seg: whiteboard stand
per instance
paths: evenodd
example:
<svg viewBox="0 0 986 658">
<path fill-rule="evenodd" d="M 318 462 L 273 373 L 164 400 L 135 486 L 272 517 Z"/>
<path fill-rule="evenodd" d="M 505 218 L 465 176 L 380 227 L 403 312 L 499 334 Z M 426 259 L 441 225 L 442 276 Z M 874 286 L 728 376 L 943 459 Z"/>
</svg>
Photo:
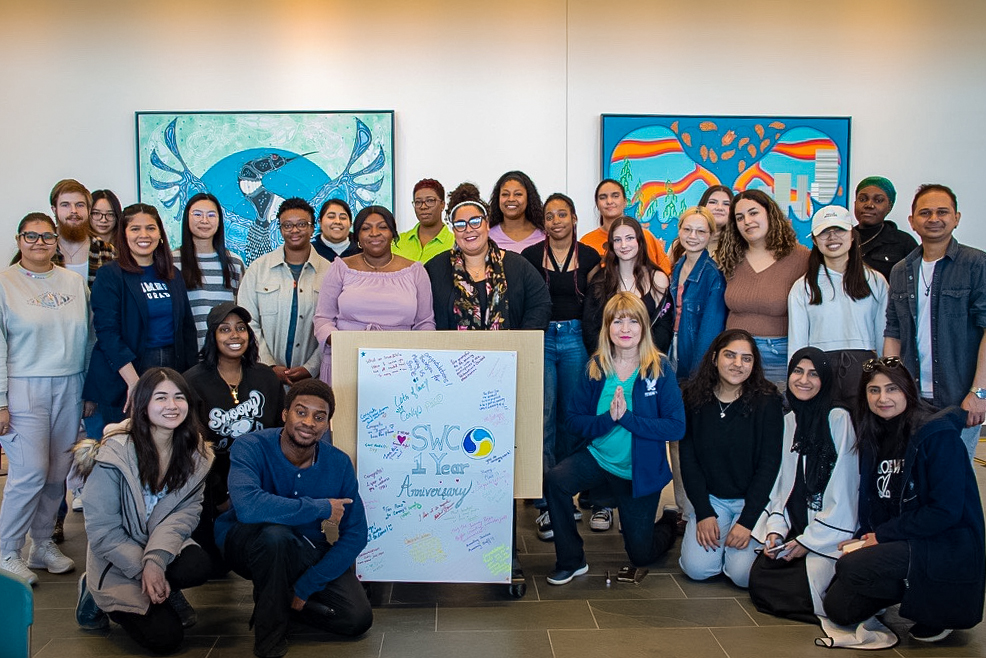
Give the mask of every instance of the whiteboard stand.
<svg viewBox="0 0 986 658">
<path fill-rule="evenodd" d="M 445 350 L 508 351 L 517 353 L 517 367 L 513 499 L 533 499 L 542 497 L 543 411 L 543 332 L 537 331 L 448 331 L 374 332 L 370 331 L 348 332 L 334 332 L 332 340 L 333 388 L 336 400 L 336 413 L 332 422 L 333 444 L 348 454 L 356 466 L 357 462 L 358 409 L 357 404 L 359 353 L 360 348 L 376 348 L 402 350 Z M 513 526 L 509 594 L 517 599 L 526 594 L 526 582 L 517 555 L 516 529 L 517 515 L 515 502 L 512 506 L 511 522 Z"/>
</svg>

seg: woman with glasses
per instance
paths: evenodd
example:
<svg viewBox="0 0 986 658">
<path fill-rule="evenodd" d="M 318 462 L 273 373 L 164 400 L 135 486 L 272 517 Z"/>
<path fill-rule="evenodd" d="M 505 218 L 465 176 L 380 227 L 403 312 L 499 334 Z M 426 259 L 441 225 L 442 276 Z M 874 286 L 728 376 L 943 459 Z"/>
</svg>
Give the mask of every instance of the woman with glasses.
<svg viewBox="0 0 986 658">
<path fill-rule="evenodd" d="M 338 258 L 344 258 L 361 252 L 356 235 L 351 232 L 352 222 L 352 212 L 348 203 L 341 199 L 334 198 L 323 203 L 319 213 L 319 233 L 312 242 L 313 247 L 318 254 L 330 262 Z"/>
<path fill-rule="evenodd" d="M 489 239 L 488 208 L 480 198 L 478 188 L 470 183 L 463 183 L 450 194 L 449 204 L 451 208 L 449 214 L 456 243 L 453 248 L 432 258 L 425 266 L 431 282 L 435 325 L 438 330 L 463 330 L 546 329 L 551 314 L 551 298 L 544 280 L 533 266 L 519 254 L 504 250 Z"/>
<path fill-rule="evenodd" d="M 18 224 L 16 262 L 0 274 L 0 443 L 7 455 L 8 469 L 0 511 L 0 569 L 36 584 L 38 578 L 31 569 L 42 568 L 56 574 L 74 570 L 74 561 L 62 554 L 51 539 L 59 505 L 64 498 L 64 484 L 71 462 L 69 451 L 76 439 L 83 410 L 82 386 L 89 341 L 90 312 L 88 287 L 84 277 L 51 263 L 57 240 L 55 222 L 43 213 L 30 213 Z M 33 542 L 28 557 L 22 554 L 28 532 Z"/>
<path fill-rule="evenodd" d="M 824 206 L 813 215 L 811 227 L 813 246 L 809 257 L 807 274 L 793 284 L 788 297 L 788 350 L 792 355 L 803 347 L 810 345 L 825 351 L 833 368 L 834 381 L 833 398 L 837 404 L 849 407 L 855 406 L 862 363 L 881 352 L 886 319 L 888 284 L 882 275 L 865 265 L 859 247 L 859 236 L 848 210 L 839 206 Z"/>
<path fill-rule="evenodd" d="M 936 643 L 957 628 L 971 628 L 982 620 L 986 579 L 986 557 L 983 511 L 977 481 L 960 435 L 965 426 L 966 412 L 956 406 L 937 412 L 920 398 L 913 378 L 896 356 L 864 362 L 857 409 L 854 418 L 860 464 L 859 525 L 854 541 L 842 541 L 834 578 L 824 597 L 824 609 L 830 619 L 842 625 L 856 624 L 899 602 L 899 616 L 915 621 L 909 632 L 913 639 Z"/>
<path fill-rule="evenodd" d="M 204 343 L 206 332 L 206 319 L 211 309 L 219 303 L 234 300 L 239 283 L 245 270 L 243 261 L 226 248 L 223 210 L 217 198 L 210 193 L 199 193 L 190 198 L 183 211 L 181 248 L 172 252 L 175 265 L 180 269 L 185 283 L 197 333 L 197 345 L 200 350 Z"/>
<path fill-rule="evenodd" d="M 314 319 L 314 329 L 317 340 L 323 345 L 320 378 L 331 386 L 331 340 L 333 331 L 398 331 L 435 329 L 430 281 L 422 264 L 392 253 L 393 243 L 398 237 L 395 218 L 389 210 L 381 206 L 370 206 L 358 212 L 354 225 L 354 233 L 362 250 L 359 254 L 337 259 L 329 268 L 320 291 Z"/>
<path fill-rule="evenodd" d="M 495 184 L 489 202 L 489 237 L 499 248 L 519 254 L 526 248 L 544 240 L 544 212 L 541 198 L 533 181 L 522 171 L 511 171 L 502 175 Z"/>
<path fill-rule="evenodd" d="M 93 234 L 107 245 L 114 245 L 117 223 L 122 214 L 122 207 L 118 198 L 111 190 L 103 189 L 92 192 L 92 208 L 90 212 L 90 223 Z"/>
<path fill-rule="evenodd" d="M 575 438 L 563 427 L 573 394 L 589 358 L 582 339 L 581 321 L 589 278 L 599 265 L 600 259 L 595 250 L 576 241 L 577 218 L 572 200 L 564 194 L 556 193 L 547 198 L 544 215 L 547 239 L 524 250 L 522 254 L 539 272 L 547 284 L 552 303 L 550 320 L 544 339 L 544 420 L 543 469 L 545 474 L 560 460 L 571 454 Z M 537 523 L 541 539 L 549 539 L 550 516 L 546 513 L 538 517 Z M 535 504 L 541 509 L 546 508 L 546 501 Z"/>
<path fill-rule="evenodd" d="M 131 392 L 141 373 L 154 366 L 170 367 L 182 371 L 197 363 L 197 345 L 194 323 L 183 278 L 174 265 L 161 218 L 156 208 L 146 204 L 134 204 L 124 209 L 117 233 L 117 260 L 98 268 L 91 295 L 94 331 L 96 338 L 84 386 L 84 399 L 97 402 L 104 423 L 115 423 L 123 419 Z"/>
<path fill-rule="evenodd" d="M 765 376 L 781 390 L 785 388 L 788 357 L 788 313 L 787 298 L 792 285 L 806 273 L 809 252 L 798 240 L 790 221 L 772 198 L 761 190 L 747 190 L 735 195 L 731 206 L 729 220 L 721 235 L 715 258 L 726 279 L 725 301 L 729 311 L 725 327 L 743 329 L 753 335 L 762 358 Z"/>
<path fill-rule="evenodd" d="M 695 580 L 704 580 L 723 573 L 738 587 L 747 587 L 751 566 L 756 556 L 755 549 L 762 546 L 750 533 L 766 505 L 781 462 L 781 445 L 784 431 L 782 404 L 775 386 L 765 378 L 760 355 L 753 337 L 742 329 L 728 329 L 717 337 L 705 354 L 696 374 L 685 386 L 682 394 L 686 412 L 686 433 L 680 444 L 680 461 L 683 484 L 693 509 L 687 516 L 679 564 L 686 575 Z"/>
</svg>

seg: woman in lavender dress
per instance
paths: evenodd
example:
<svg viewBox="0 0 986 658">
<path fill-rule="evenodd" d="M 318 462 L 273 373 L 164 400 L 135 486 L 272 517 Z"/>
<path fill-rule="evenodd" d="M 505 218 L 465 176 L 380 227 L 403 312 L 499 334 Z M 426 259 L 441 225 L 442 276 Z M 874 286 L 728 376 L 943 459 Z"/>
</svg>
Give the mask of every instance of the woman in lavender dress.
<svg viewBox="0 0 986 658">
<path fill-rule="evenodd" d="M 369 206 L 358 213 L 354 222 L 354 233 L 363 251 L 358 254 L 334 260 L 329 269 L 319 295 L 314 324 L 316 339 L 324 345 L 320 378 L 331 386 L 331 347 L 332 333 L 338 330 L 435 330 L 430 280 L 422 265 L 392 253 L 392 245 L 399 238 L 395 220 L 391 211 L 379 206 Z"/>
</svg>

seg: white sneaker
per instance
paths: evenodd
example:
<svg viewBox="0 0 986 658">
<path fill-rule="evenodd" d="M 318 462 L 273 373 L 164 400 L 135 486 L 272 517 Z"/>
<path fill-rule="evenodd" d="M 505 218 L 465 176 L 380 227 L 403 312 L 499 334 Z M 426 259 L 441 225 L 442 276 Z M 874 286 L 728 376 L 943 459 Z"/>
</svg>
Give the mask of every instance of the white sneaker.
<svg viewBox="0 0 986 658">
<path fill-rule="evenodd" d="M 23 579 L 30 585 L 34 585 L 38 580 L 37 576 L 28 566 L 19 553 L 15 552 L 4 556 L 0 562 L 0 569 Z"/>
<path fill-rule="evenodd" d="M 78 491 L 73 491 L 73 497 L 71 505 L 72 512 L 83 512 L 83 502 L 81 496 L 81 490 L 76 490 Z"/>
<path fill-rule="evenodd" d="M 28 562 L 29 568 L 45 568 L 49 573 L 56 574 L 66 573 L 74 570 L 75 564 L 73 560 L 64 555 L 54 543 L 49 539 L 34 543 Z"/>
</svg>

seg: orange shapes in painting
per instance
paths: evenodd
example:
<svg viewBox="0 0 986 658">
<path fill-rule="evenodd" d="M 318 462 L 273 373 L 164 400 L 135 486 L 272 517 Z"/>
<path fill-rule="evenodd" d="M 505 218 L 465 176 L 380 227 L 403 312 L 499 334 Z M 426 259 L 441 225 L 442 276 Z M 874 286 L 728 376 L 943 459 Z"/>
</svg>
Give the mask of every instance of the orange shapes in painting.
<svg viewBox="0 0 986 658">
<path fill-rule="evenodd" d="M 697 181 L 702 181 L 708 185 L 720 184 L 719 179 L 711 172 L 697 164 L 693 170 L 679 180 L 670 182 L 660 181 L 651 181 L 643 183 L 631 200 L 632 204 L 639 201 L 641 217 L 645 215 L 648 208 L 656 199 L 667 194 L 669 190 L 677 194 L 681 194 Z"/>
<path fill-rule="evenodd" d="M 640 159 L 654 157 L 670 153 L 683 151 L 681 144 L 675 138 L 664 138 L 651 140 L 633 139 L 624 140 L 615 148 L 611 157 L 612 163 L 626 159 Z"/>
</svg>

